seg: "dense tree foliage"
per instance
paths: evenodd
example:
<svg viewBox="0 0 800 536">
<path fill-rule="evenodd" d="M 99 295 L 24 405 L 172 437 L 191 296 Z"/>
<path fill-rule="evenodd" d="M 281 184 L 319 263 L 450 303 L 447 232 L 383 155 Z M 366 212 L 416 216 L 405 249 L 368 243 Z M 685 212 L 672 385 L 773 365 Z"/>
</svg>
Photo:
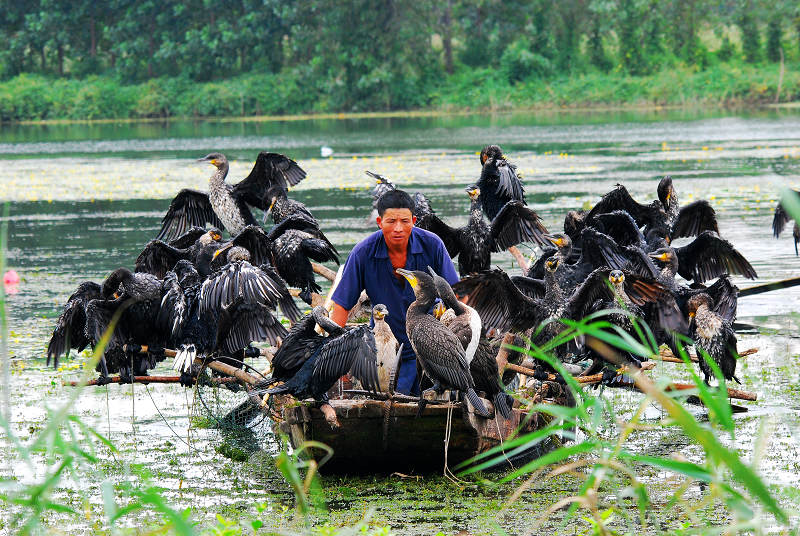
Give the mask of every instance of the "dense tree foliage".
<svg viewBox="0 0 800 536">
<path fill-rule="evenodd" d="M 24 74 L 79 81 L 97 74 L 123 87 L 155 83 L 147 98 L 136 105 L 152 116 L 166 113 L 166 95 L 201 81 L 205 83 L 185 105 L 188 113 L 203 115 L 278 113 L 289 111 L 347 111 L 421 108 L 436 100 L 444 89 L 464 81 L 494 77 L 511 86 L 602 73 L 648 76 L 665 69 L 680 68 L 698 72 L 724 62 L 798 61 L 800 50 L 800 4 L 786 0 L 372 0 L 307 0 L 299 3 L 276 0 L 75 0 L 6 0 L 0 23 L 0 79 L 9 80 Z M 232 93 L 225 110 L 208 109 L 214 102 L 204 99 L 203 90 Z M 244 76 L 236 88 L 226 88 L 224 82 Z"/>
</svg>

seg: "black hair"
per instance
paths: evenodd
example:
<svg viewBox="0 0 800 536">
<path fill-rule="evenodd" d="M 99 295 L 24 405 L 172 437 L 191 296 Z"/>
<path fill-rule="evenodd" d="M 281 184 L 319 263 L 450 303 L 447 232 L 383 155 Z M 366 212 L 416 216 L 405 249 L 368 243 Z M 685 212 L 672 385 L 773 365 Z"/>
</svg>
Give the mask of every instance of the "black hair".
<svg viewBox="0 0 800 536">
<path fill-rule="evenodd" d="M 415 208 L 415 203 L 409 194 L 402 190 L 397 189 L 386 192 L 378 200 L 376 207 L 379 216 L 382 217 L 387 209 L 396 208 L 400 209 L 407 208 L 413 213 Z"/>
</svg>

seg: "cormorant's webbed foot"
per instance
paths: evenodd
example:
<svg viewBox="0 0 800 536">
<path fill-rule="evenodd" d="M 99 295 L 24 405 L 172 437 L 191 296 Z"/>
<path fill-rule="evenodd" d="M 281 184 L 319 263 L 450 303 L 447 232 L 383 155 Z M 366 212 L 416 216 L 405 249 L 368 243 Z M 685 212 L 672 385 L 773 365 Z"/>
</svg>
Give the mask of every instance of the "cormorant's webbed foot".
<svg viewBox="0 0 800 536">
<path fill-rule="evenodd" d="M 96 380 L 96 385 L 100 386 L 107 385 L 107 384 L 112 383 L 112 379 L 106 374 L 101 374 Z"/>
<path fill-rule="evenodd" d="M 120 384 L 133 384 L 133 376 L 129 368 L 125 367 L 120 369 L 119 374 L 120 380 Z"/>
<path fill-rule="evenodd" d="M 422 415 L 427 404 L 427 400 L 423 397 L 421 395 L 418 404 L 418 408 L 415 419 L 416 418 L 420 418 Z"/>
</svg>

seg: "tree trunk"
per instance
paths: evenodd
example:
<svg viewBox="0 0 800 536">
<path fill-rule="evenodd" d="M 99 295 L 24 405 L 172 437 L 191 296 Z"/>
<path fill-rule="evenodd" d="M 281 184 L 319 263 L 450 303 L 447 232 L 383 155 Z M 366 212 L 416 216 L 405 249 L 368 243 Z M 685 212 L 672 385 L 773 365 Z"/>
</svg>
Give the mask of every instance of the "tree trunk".
<svg viewBox="0 0 800 536">
<path fill-rule="evenodd" d="M 41 67 L 42 72 L 44 72 L 46 68 L 46 61 L 45 48 L 43 45 L 40 49 Z"/>
<path fill-rule="evenodd" d="M 443 30 L 442 35 L 444 53 L 445 69 L 448 74 L 453 74 L 454 70 L 453 62 L 452 41 L 452 0 L 447 0 L 444 10 L 442 21 Z"/>
<path fill-rule="evenodd" d="M 64 74 L 63 64 L 64 66 L 64 54 L 63 45 L 59 44 L 57 47 L 58 74 L 62 78 Z"/>
<path fill-rule="evenodd" d="M 154 25 L 152 21 L 149 26 L 148 39 L 148 50 L 147 71 L 147 75 L 148 79 L 153 78 L 153 68 L 152 61 L 154 54 L 155 45 L 153 35 L 154 29 Z"/>
<path fill-rule="evenodd" d="M 91 58 L 95 58 L 97 54 L 96 26 L 96 19 L 92 15 L 89 22 L 90 36 L 90 50 L 89 50 Z"/>
</svg>

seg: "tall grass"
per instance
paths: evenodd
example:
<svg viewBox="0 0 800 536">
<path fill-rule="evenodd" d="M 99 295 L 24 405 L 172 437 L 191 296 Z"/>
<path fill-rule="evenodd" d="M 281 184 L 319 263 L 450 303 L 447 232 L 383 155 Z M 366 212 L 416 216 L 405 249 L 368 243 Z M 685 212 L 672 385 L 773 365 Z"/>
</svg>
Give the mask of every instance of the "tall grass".
<svg viewBox="0 0 800 536">
<path fill-rule="evenodd" d="M 505 463 L 507 457 L 521 452 L 557 433 L 573 441 L 504 475 L 498 483 L 526 478 L 512 497 L 511 503 L 535 482 L 567 473 L 581 477 L 583 483 L 575 494 L 556 501 L 537 518 L 537 527 L 563 509 L 568 509 L 559 526 L 563 527 L 582 511 L 595 534 L 614 534 L 624 519 L 628 530 L 651 530 L 649 509 L 655 504 L 641 469 L 647 466 L 682 477 L 685 481 L 673 490 L 667 502 L 690 527 L 703 527 L 701 512 L 721 502 L 732 521 L 729 525 L 708 529 L 714 533 L 763 532 L 766 527 L 788 527 L 789 517 L 757 473 L 757 458 L 752 465 L 743 460 L 736 451 L 725 445 L 725 440 L 735 441 L 736 430 L 723 376 L 715 362 L 707 354 L 700 354 L 711 365 L 718 382 L 717 388 L 709 387 L 697 374 L 685 351 L 680 354 L 696 389 L 682 392 L 666 391 L 668 380 L 654 381 L 642 372 L 632 375 L 635 387 L 645 395 L 627 420 L 622 419 L 610 399 L 593 394 L 580 386 L 551 353 L 552 348 L 582 335 L 593 348 L 611 362 L 622 363 L 618 352 L 627 352 L 640 358 L 652 358 L 658 354 L 647 326 L 634 321 L 637 328 L 636 337 L 602 319 L 608 311 L 601 311 L 579 322 L 562 320 L 567 327 L 559 336 L 540 349 L 534 345 L 527 352 L 536 359 L 546 362 L 561 373 L 576 402 L 575 407 L 562 407 L 522 400 L 530 409 L 552 416 L 550 424 L 535 432 L 519 436 L 503 445 L 486 452 L 463 464 L 462 475 L 466 476 Z M 677 429 L 703 450 L 703 461 L 695 462 L 679 457 L 656 456 L 631 450 L 627 439 L 643 430 L 663 430 Z M 695 394 L 706 408 L 710 426 L 700 424 L 678 399 Z M 642 421 L 645 409 L 656 402 L 667 416 L 656 423 Z M 609 486 L 621 478 L 625 483 L 615 500 L 603 499 Z M 707 490 L 701 499 L 693 498 L 688 485 L 698 481 Z M 632 519 L 626 500 L 634 501 L 636 514 Z"/>
</svg>

